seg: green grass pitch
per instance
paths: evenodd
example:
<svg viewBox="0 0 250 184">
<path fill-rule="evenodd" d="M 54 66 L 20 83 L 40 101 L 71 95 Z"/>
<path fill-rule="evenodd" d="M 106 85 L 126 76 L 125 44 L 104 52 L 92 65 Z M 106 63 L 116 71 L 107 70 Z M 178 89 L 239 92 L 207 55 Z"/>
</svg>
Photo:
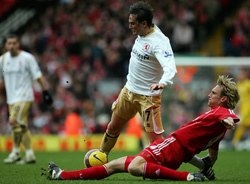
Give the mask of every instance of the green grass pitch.
<svg viewBox="0 0 250 184">
<path fill-rule="evenodd" d="M 82 183 L 91 184 L 101 183 L 122 184 L 128 184 L 151 183 L 155 181 L 148 179 L 147 178 L 144 182 L 141 177 L 136 177 L 132 176 L 127 173 L 115 174 L 108 178 L 101 180 L 92 180 L 84 181 L 80 180 L 72 181 L 50 181 L 41 176 L 41 169 L 42 167 L 47 169 L 47 165 L 49 161 L 53 161 L 63 169 L 66 170 L 74 170 L 83 168 L 83 159 L 85 152 L 36 152 L 37 159 L 37 163 L 32 165 L 18 165 L 14 164 L 8 165 L 5 164 L 1 161 L 9 154 L 6 152 L 2 152 L 0 155 L 0 184 L 53 184 L 51 183 L 59 184 L 78 184 Z M 227 151 L 223 150 L 219 152 L 219 158 L 216 163 L 214 167 L 215 172 L 216 176 L 216 181 L 211 181 L 206 180 L 202 183 L 230 184 L 250 184 L 250 151 Z M 137 153 L 127 152 L 118 152 L 114 151 L 110 153 L 109 159 L 111 160 L 122 156 L 129 155 L 134 155 Z M 183 164 L 178 170 L 186 170 L 191 172 L 195 172 L 198 170 L 192 166 L 188 164 Z M 178 184 L 183 182 L 179 181 L 161 180 L 157 180 L 157 183 L 161 183 Z M 202 152 L 199 156 L 205 156 L 207 152 Z"/>
</svg>

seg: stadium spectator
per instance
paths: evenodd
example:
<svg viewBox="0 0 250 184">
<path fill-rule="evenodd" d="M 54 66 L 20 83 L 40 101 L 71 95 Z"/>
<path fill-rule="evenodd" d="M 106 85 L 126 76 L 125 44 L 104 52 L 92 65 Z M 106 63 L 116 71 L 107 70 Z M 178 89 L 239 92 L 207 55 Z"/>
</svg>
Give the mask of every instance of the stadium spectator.
<svg viewBox="0 0 250 184">
<path fill-rule="evenodd" d="M 149 144 L 148 139 L 146 136 L 143 136 L 144 133 L 143 126 L 142 118 L 140 116 L 138 112 L 135 116 L 128 121 L 127 126 L 125 132 L 125 134 L 132 136 L 137 137 L 138 141 L 139 141 L 139 145 L 140 149 L 142 149 L 148 145 Z"/>
<path fill-rule="evenodd" d="M 65 120 L 64 125 L 64 132 L 65 136 L 69 137 L 72 136 L 78 136 L 82 135 L 83 127 L 83 122 L 79 114 L 79 110 L 76 108 L 74 109 L 72 109 L 71 112 L 68 113 Z"/>
<path fill-rule="evenodd" d="M 178 53 L 184 53 L 182 54 L 189 53 L 192 51 L 192 43 L 194 40 L 194 31 L 193 27 L 188 24 L 188 20 L 185 19 L 185 15 L 182 15 L 181 12 L 174 26 L 173 27 L 173 41 L 174 45 L 173 46 L 173 50 Z"/>
<path fill-rule="evenodd" d="M 224 56 L 249 56 L 250 46 L 250 17 L 250 1 L 248 0 L 243 3 L 240 8 L 236 15 L 236 17 L 232 18 L 228 18 L 225 20 L 224 27 L 225 36 L 223 38 L 223 42 Z"/>
</svg>

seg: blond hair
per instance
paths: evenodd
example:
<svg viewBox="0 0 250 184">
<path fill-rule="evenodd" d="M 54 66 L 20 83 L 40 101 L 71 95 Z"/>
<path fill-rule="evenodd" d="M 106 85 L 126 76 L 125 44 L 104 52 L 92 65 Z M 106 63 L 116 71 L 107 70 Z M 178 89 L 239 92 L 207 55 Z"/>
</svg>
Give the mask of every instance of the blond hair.
<svg viewBox="0 0 250 184">
<path fill-rule="evenodd" d="M 229 76 L 222 75 L 218 77 L 217 84 L 218 85 L 222 87 L 221 96 L 226 96 L 227 98 L 226 106 L 230 109 L 234 109 L 237 105 L 240 99 L 240 98 L 237 87 L 236 83 L 234 82 L 232 78 L 229 78 Z"/>
</svg>

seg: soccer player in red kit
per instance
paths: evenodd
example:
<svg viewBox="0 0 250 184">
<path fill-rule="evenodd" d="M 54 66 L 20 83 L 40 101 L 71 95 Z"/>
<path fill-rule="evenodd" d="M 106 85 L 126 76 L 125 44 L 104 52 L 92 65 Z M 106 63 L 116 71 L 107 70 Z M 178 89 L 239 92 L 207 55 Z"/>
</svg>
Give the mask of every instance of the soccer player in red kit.
<svg viewBox="0 0 250 184">
<path fill-rule="evenodd" d="M 65 171 L 59 168 L 55 163 L 51 162 L 49 164 L 48 171 L 50 179 L 61 180 L 67 180 L 80 179 L 84 180 L 97 179 L 103 179 L 115 173 L 128 172 L 135 176 L 142 176 L 143 178 L 158 179 L 164 179 L 190 181 L 204 181 L 204 175 L 209 179 L 214 179 L 214 175 L 212 167 L 216 160 L 218 155 L 219 143 L 223 138 L 227 130 L 235 128 L 235 123 L 239 122 L 239 118 L 234 114 L 233 110 L 236 106 L 240 98 L 238 92 L 235 82 L 227 76 L 219 76 L 215 87 L 211 91 L 208 96 L 208 105 L 211 109 L 190 122 L 184 125 L 179 129 L 175 131 L 167 137 L 160 140 L 155 141 L 147 147 L 140 153 L 136 157 L 132 156 L 123 157 L 112 161 L 102 166 L 97 166 L 80 170 L 72 171 Z M 192 159 L 200 152 L 208 149 L 208 156 L 202 159 L 200 163 L 198 158 L 195 165 L 200 165 L 200 171 L 196 173 L 191 173 L 184 171 L 176 171 L 183 162 L 192 162 Z"/>
</svg>

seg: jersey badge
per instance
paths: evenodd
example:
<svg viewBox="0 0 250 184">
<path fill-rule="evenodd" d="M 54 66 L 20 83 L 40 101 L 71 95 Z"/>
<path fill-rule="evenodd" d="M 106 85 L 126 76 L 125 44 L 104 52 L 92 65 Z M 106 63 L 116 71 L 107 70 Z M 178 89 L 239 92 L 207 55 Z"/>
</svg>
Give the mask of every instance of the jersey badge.
<svg viewBox="0 0 250 184">
<path fill-rule="evenodd" d="M 143 48 L 143 51 L 148 51 L 150 47 L 151 46 L 147 43 L 146 43 Z"/>
</svg>

